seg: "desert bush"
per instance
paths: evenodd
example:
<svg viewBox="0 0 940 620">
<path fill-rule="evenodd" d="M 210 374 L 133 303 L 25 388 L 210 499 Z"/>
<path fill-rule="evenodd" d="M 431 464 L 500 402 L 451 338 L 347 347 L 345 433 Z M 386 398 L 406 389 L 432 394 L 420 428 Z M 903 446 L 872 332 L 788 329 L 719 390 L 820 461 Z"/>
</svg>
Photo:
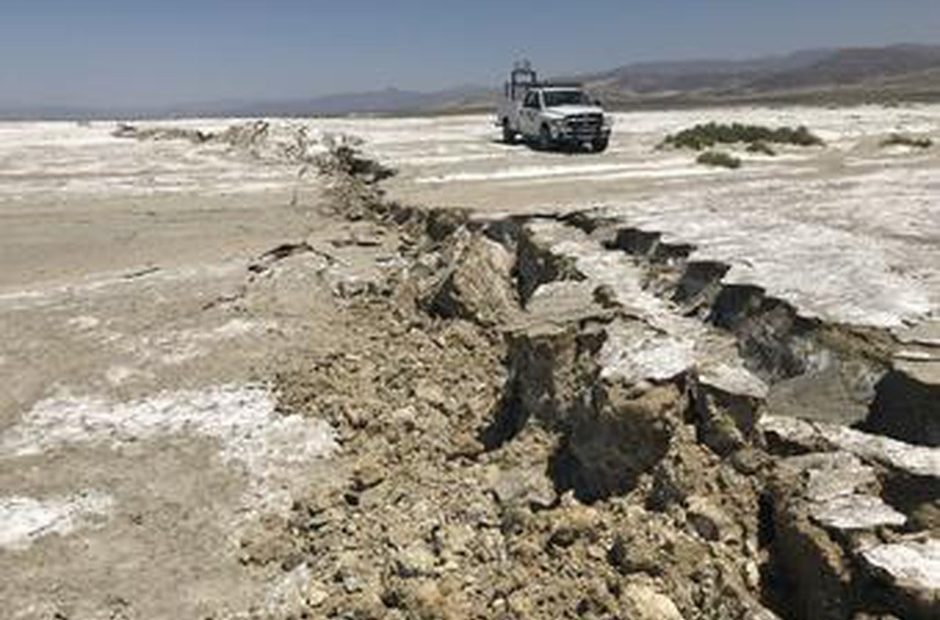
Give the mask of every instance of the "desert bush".
<svg viewBox="0 0 940 620">
<path fill-rule="evenodd" d="M 730 124 L 720 124 L 712 122 L 707 124 L 701 124 L 672 135 L 668 135 L 660 145 L 664 147 L 687 148 L 702 150 L 720 144 L 749 143 L 753 144 L 758 142 L 769 143 L 791 144 L 801 146 L 823 145 L 822 140 L 803 126 L 795 128 L 789 127 L 772 128 L 761 126 L 736 123 Z"/>
<path fill-rule="evenodd" d="M 917 137 L 901 134 L 892 134 L 881 142 L 882 147 L 897 146 L 906 146 L 914 148 L 920 148 L 924 149 L 929 148 L 933 145 L 933 141 L 927 137 Z"/>
<path fill-rule="evenodd" d="M 730 169 L 736 169 L 740 167 L 742 163 L 740 159 L 724 152 L 716 151 L 706 151 L 699 155 L 696 160 L 697 163 L 710 166 L 723 167 Z"/>
<path fill-rule="evenodd" d="M 748 153 L 763 154 L 769 156 L 776 156 L 776 151 L 765 142 L 761 141 L 756 141 L 749 144 L 746 150 Z"/>
</svg>

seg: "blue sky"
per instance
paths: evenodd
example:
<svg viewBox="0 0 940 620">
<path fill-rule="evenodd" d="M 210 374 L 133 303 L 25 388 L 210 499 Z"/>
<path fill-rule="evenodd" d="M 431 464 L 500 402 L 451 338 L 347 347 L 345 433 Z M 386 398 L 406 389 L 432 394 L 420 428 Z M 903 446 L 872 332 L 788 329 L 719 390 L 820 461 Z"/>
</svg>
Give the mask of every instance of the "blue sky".
<svg viewBox="0 0 940 620">
<path fill-rule="evenodd" d="M 132 105 L 240 99 L 279 99 L 388 87 L 432 89 L 467 83 L 497 83 L 515 57 L 526 55 L 548 74 L 610 68 L 635 61 L 698 58 L 740 58 L 807 48 L 909 42 L 940 43 L 940 0 L 463 0 L 33 0 L 0 0 L 0 104 Z"/>
</svg>

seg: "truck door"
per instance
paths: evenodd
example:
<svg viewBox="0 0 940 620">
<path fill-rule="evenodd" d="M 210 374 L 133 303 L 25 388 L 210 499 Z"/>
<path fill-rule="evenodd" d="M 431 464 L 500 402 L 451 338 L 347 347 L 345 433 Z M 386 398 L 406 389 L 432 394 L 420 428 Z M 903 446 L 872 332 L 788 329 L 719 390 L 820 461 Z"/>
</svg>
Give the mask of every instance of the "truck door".
<svg viewBox="0 0 940 620">
<path fill-rule="evenodd" d="M 534 136 L 538 134 L 541 108 L 539 91 L 531 91 L 527 93 L 520 111 L 520 132 L 527 136 Z"/>
</svg>

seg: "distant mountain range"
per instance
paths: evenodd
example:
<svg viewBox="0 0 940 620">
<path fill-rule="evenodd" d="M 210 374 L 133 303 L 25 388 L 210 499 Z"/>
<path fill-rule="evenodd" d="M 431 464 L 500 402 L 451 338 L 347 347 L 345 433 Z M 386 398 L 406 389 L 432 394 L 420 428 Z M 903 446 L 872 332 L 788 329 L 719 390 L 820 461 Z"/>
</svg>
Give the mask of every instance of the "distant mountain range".
<svg viewBox="0 0 940 620">
<path fill-rule="evenodd" d="M 609 70 L 565 76 L 559 78 L 580 81 L 612 108 L 667 106 L 718 105 L 741 103 L 842 103 L 920 101 L 940 101 L 940 45 L 897 45 L 887 47 L 828 49 L 801 51 L 786 55 L 743 60 L 703 60 L 635 63 Z M 468 86 L 431 92 L 420 92 L 394 89 L 330 95 L 306 99 L 267 101 L 218 102 L 155 108 L 87 109 L 41 106 L 0 107 L 0 119 L 60 118 L 64 119 L 219 116 L 256 117 L 361 114 L 444 113 L 492 109 L 502 85 Z"/>
<path fill-rule="evenodd" d="M 803 51 L 787 55 L 740 61 L 705 61 L 633 64 L 604 72 L 580 76 L 587 86 L 614 105 L 677 104 L 727 103 L 757 101 L 804 102 L 808 103 L 916 100 L 940 100 L 940 46 L 912 45 L 898 45 L 878 48 L 852 48 Z"/>
</svg>

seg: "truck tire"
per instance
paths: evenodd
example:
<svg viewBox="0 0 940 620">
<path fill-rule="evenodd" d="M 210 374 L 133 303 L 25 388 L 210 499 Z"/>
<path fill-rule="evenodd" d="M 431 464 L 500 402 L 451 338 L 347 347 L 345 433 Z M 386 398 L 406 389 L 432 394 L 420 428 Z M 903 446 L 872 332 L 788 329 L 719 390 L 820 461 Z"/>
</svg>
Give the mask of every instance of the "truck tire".
<svg viewBox="0 0 940 620">
<path fill-rule="evenodd" d="M 538 146 L 539 150 L 543 150 L 546 151 L 551 149 L 553 144 L 550 130 L 547 124 L 542 124 L 539 131 Z"/>
<path fill-rule="evenodd" d="M 511 145 L 516 144 L 517 132 L 511 128 L 508 117 L 502 120 L 502 139 L 503 143 Z"/>
<path fill-rule="evenodd" d="M 607 148 L 609 143 L 609 138 L 600 137 L 593 140 L 592 145 L 592 151 L 596 153 L 604 152 Z"/>
</svg>

